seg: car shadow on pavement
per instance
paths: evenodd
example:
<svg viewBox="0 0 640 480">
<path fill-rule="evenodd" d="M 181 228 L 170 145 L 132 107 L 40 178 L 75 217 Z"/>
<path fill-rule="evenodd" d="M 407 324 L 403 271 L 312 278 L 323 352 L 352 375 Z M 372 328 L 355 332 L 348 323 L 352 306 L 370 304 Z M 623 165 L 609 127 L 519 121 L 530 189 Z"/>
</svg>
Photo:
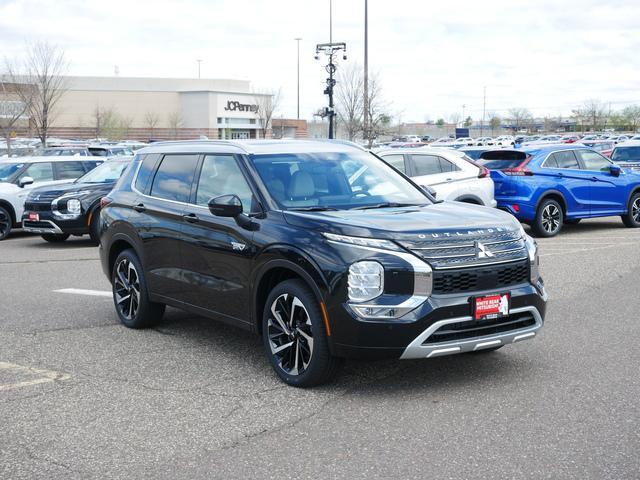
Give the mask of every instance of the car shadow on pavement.
<svg viewBox="0 0 640 480">
<path fill-rule="evenodd" d="M 29 245 L 30 248 L 34 248 L 52 250 L 62 250 L 78 248 L 92 248 L 97 250 L 98 246 L 89 239 L 89 237 L 72 237 L 63 242 L 57 243 L 53 243 L 45 241 L 44 239 L 38 238 L 39 241 Z"/>
<path fill-rule="evenodd" d="M 482 384 L 488 388 L 501 384 L 512 385 L 526 380 L 528 375 L 534 375 L 545 367 L 516 352 L 519 346 L 506 346 L 498 352 L 454 355 L 435 359 L 413 360 L 347 360 L 333 385 L 318 388 L 344 387 L 348 393 L 358 395 L 375 395 L 383 392 L 387 395 L 400 396 L 413 392 L 426 391 L 433 392 L 462 389 L 471 384 Z M 264 352 L 261 337 L 233 326 L 173 309 L 168 309 L 163 321 L 153 328 L 154 332 L 173 336 L 178 348 L 193 348 L 200 345 L 211 349 L 211 354 L 226 360 L 220 364 L 221 371 L 215 372 L 215 376 L 226 376 L 235 372 L 224 370 L 226 365 L 243 365 L 246 374 L 250 376 L 274 375 Z"/>
</svg>

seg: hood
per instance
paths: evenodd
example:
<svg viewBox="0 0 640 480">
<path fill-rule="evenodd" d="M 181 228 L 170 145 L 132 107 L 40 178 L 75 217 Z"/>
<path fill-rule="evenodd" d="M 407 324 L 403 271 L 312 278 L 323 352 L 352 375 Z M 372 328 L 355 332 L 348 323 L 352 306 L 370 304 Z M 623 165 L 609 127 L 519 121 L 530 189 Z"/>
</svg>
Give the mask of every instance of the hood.
<svg viewBox="0 0 640 480">
<path fill-rule="evenodd" d="M 511 214 L 492 208 L 456 202 L 442 202 L 422 207 L 410 207 L 363 210 L 350 210 L 319 212 L 285 212 L 286 222 L 299 227 L 320 230 L 327 232 L 355 236 L 389 239 L 400 239 L 422 234 L 463 237 L 468 235 L 473 236 L 478 230 L 497 229 L 504 231 L 520 231 L 521 225 Z"/>
<path fill-rule="evenodd" d="M 68 183 L 35 188 L 31 191 L 29 196 L 32 197 L 39 195 L 42 197 L 51 198 L 55 198 L 67 194 L 71 194 L 75 192 L 91 192 L 110 191 L 113 187 L 115 183 L 111 182 L 109 183 Z"/>
</svg>

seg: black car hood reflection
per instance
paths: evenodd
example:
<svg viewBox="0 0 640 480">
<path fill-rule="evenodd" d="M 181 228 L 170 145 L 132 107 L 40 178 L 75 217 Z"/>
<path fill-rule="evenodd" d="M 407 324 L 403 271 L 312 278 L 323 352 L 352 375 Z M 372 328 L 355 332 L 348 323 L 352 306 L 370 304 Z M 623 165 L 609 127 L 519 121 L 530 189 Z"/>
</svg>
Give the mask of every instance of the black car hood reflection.
<svg viewBox="0 0 640 480">
<path fill-rule="evenodd" d="M 519 223 L 508 213 L 492 208 L 456 202 L 442 202 L 421 207 L 402 207 L 367 210 L 347 210 L 316 212 L 305 212 L 285 211 L 285 217 L 288 223 L 305 228 L 318 229 L 323 231 L 363 237 L 374 235 L 378 238 L 398 238 L 399 236 L 424 234 L 439 235 L 473 236 L 478 230 L 493 229 L 508 231 L 516 231 L 521 228 Z"/>
<path fill-rule="evenodd" d="M 29 197 L 33 198 L 39 195 L 44 195 L 48 198 L 53 196 L 57 197 L 75 192 L 92 192 L 109 191 L 112 189 L 116 182 L 109 182 L 107 183 L 72 183 L 53 185 L 36 188 L 31 191 Z"/>
</svg>

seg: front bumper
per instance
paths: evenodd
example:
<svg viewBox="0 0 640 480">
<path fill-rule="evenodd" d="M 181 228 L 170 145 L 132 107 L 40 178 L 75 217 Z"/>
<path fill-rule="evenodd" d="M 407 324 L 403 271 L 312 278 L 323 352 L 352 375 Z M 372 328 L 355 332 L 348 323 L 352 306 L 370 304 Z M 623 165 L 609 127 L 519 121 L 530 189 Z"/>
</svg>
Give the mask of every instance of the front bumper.
<svg viewBox="0 0 640 480">
<path fill-rule="evenodd" d="M 36 212 L 39 216 L 39 221 L 29 220 L 30 211 L 25 211 L 22 218 L 22 229 L 30 233 L 41 234 L 56 234 L 60 235 L 64 234 L 79 235 L 83 235 L 89 233 L 89 228 L 85 221 L 84 214 L 76 218 L 67 220 L 62 220 L 55 218 L 52 212 L 40 211 Z"/>
</svg>

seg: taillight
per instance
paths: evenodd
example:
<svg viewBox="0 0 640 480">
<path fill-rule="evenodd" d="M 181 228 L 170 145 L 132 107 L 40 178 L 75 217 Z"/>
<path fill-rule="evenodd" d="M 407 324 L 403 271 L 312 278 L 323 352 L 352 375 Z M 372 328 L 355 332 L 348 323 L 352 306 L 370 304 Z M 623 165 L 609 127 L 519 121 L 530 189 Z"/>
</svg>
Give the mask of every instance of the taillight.
<svg viewBox="0 0 640 480">
<path fill-rule="evenodd" d="M 480 169 L 478 176 L 478 178 L 485 178 L 490 176 L 490 170 L 485 167 L 481 166 Z"/>
<path fill-rule="evenodd" d="M 516 176 L 532 176 L 535 174 L 526 167 L 530 160 L 530 158 L 528 158 L 519 165 L 517 167 L 504 169 L 502 171 L 505 175 Z"/>
<path fill-rule="evenodd" d="M 112 199 L 107 196 L 100 198 L 100 207 L 101 209 L 105 207 L 111 203 L 112 201 Z"/>
</svg>

